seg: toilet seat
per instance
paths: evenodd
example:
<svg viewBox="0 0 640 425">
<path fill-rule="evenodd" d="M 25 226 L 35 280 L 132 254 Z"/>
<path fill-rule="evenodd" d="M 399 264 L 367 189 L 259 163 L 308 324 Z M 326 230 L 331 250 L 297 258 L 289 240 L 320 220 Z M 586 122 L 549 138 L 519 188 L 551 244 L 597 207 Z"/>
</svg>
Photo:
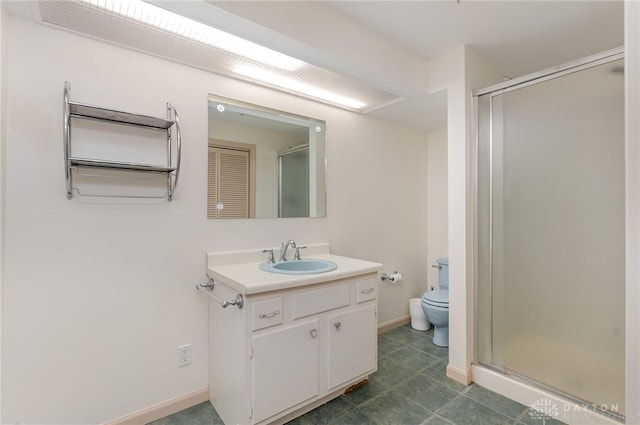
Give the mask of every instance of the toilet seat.
<svg viewBox="0 0 640 425">
<path fill-rule="evenodd" d="M 425 304 L 430 305 L 435 307 L 448 308 L 449 304 L 449 293 L 448 289 L 439 289 L 425 292 L 422 298 L 422 302 Z"/>
</svg>

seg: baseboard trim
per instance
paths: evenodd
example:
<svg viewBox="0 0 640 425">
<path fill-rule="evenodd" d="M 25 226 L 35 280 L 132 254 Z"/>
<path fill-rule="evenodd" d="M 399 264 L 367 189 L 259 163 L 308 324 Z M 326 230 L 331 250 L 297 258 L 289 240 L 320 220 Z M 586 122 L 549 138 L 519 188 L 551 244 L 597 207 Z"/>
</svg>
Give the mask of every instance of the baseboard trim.
<svg viewBox="0 0 640 425">
<path fill-rule="evenodd" d="M 208 400 L 209 396 L 208 388 L 203 388 L 166 401 L 165 401 L 103 424 L 104 425 L 134 425 L 147 424 L 156 420 L 160 419 Z"/>
<path fill-rule="evenodd" d="M 208 388 L 203 388 L 157 404 L 130 414 L 104 423 L 103 425 L 135 425 L 146 424 L 165 417 L 206 401 L 209 400 L 209 395 Z M 380 334 L 410 323 L 410 315 L 405 315 L 383 323 L 378 324 L 378 333 Z M 447 368 L 447 376 L 459 382 L 462 382 L 449 374 L 449 365 Z M 459 375 L 464 377 L 464 374 Z"/>
<path fill-rule="evenodd" d="M 452 366 L 451 364 L 448 364 L 446 368 L 446 376 L 451 379 L 462 384 L 467 385 L 471 384 L 472 378 L 471 370 L 464 371 Z"/>
<path fill-rule="evenodd" d="M 384 333 L 404 325 L 410 323 L 410 315 L 405 315 L 390 321 L 378 324 L 378 334 Z"/>
</svg>

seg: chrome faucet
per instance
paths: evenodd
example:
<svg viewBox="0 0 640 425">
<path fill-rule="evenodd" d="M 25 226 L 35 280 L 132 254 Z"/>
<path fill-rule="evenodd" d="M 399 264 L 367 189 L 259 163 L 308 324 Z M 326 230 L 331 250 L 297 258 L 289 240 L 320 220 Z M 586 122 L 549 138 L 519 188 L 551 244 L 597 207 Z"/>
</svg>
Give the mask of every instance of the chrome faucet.
<svg viewBox="0 0 640 425">
<path fill-rule="evenodd" d="M 281 246 L 280 253 L 279 261 L 287 261 L 287 251 L 289 247 L 295 248 L 297 247 L 295 241 L 291 240 L 288 240 L 283 242 Z"/>
</svg>

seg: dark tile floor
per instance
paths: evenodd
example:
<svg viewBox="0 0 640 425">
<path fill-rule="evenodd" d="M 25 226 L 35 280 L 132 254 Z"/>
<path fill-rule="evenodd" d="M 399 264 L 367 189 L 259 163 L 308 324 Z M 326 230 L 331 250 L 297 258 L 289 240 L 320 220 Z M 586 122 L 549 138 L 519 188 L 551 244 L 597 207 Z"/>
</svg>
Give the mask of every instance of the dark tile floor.
<svg viewBox="0 0 640 425">
<path fill-rule="evenodd" d="M 369 383 L 351 392 L 313 410 L 289 423 L 291 425 L 494 425 L 557 425 L 563 423 L 553 419 L 542 419 L 531 415 L 527 407 L 474 384 L 466 387 L 445 377 L 445 368 L 448 361 L 448 349 L 435 346 L 432 342 L 432 331 L 424 332 L 415 331 L 407 325 L 379 335 L 379 352 L 378 371 L 370 377 Z M 208 401 L 154 422 L 149 425 L 221 425 L 224 424 Z"/>
</svg>

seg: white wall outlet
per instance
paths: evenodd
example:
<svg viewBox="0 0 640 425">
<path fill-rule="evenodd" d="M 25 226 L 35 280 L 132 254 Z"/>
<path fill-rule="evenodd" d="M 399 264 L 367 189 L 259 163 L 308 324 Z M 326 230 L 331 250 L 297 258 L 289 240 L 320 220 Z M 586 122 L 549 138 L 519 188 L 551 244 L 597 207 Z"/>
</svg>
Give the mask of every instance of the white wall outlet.
<svg viewBox="0 0 640 425">
<path fill-rule="evenodd" d="M 191 348 L 192 348 L 191 344 L 187 344 L 178 347 L 178 367 L 182 367 L 190 365 L 192 362 L 192 352 Z"/>
</svg>

